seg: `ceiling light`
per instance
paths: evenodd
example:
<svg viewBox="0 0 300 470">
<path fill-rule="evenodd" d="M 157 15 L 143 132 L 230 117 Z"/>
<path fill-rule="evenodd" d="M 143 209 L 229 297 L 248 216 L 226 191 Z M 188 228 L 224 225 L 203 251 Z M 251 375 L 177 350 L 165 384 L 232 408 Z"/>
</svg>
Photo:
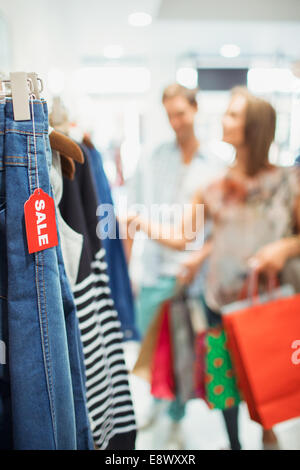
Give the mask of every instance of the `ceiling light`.
<svg viewBox="0 0 300 470">
<path fill-rule="evenodd" d="M 176 75 L 176 81 L 181 85 L 187 87 L 185 88 L 193 89 L 197 87 L 198 85 L 198 75 L 197 70 L 191 67 L 182 67 L 177 70 Z"/>
<path fill-rule="evenodd" d="M 122 46 L 118 45 L 109 45 L 104 47 L 103 54 L 106 58 L 115 59 L 119 58 L 121 57 L 123 53 L 123 50 Z"/>
<path fill-rule="evenodd" d="M 220 50 L 220 54 L 224 57 L 229 58 L 234 58 L 239 56 L 240 54 L 240 47 L 236 45 L 232 44 L 226 44 L 222 46 Z"/>
<path fill-rule="evenodd" d="M 128 21 L 131 26 L 138 27 L 144 27 L 149 25 L 152 23 L 152 19 L 151 15 L 148 14 L 143 12 L 137 12 L 130 14 L 128 17 Z"/>
</svg>

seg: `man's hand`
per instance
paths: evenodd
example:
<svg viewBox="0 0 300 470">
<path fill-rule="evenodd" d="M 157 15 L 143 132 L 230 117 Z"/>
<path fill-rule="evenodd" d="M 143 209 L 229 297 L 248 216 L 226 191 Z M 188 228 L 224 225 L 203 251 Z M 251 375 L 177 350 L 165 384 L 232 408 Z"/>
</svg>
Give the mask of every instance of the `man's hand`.
<svg viewBox="0 0 300 470">
<path fill-rule="evenodd" d="M 137 217 L 137 214 L 133 214 L 125 216 L 120 216 L 117 217 L 119 224 L 119 229 L 120 231 L 126 258 L 128 264 L 130 262 L 132 250 L 135 234 L 138 228 L 136 223 L 134 222 Z"/>
<path fill-rule="evenodd" d="M 124 234 L 125 233 L 126 234 L 128 238 L 134 238 L 134 236 L 137 230 L 139 230 L 139 224 L 138 219 L 139 221 L 139 215 L 135 213 L 129 213 L 125 215 L 127 216 L 118 216 L 118 220 Z"/>
</svg>

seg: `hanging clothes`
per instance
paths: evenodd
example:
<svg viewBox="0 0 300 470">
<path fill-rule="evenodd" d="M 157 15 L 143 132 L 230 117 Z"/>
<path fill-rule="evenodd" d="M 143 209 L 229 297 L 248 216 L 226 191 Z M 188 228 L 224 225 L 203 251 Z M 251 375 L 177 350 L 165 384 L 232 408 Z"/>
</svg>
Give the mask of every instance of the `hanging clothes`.
<svg viewBox="0 0 300 470">
<path fill-rule="evenodd" d="M 56 211 L 61 242 L 61 246 L 66 273 L 72 289 L 77 280 L 80 262 L 83 244 L 83 235 L 73 230 L 64 220 L 60 212 L 59 205 L 62 197 L 63 187 L 63 183 L 62 168 L 64 160 L 57 151 L 52 149 L 52 164 L 50 173 L 50 177 L 55 203 L 57 208 Z M 68 179 L 74 179 L 75 173 L 75 164 L 72 159 L 74 167 L 74 175 L 70 178 L 70 174 L 66 175 Z"/>
<path fill-rule="evenodd" d="M 87 403 L 94 440 L 99 449 L 133 449 L 135 445 L 136 429 L 136 424 L 122 345 L 123 336 L 120 329 L 120 324 L 111 295 L 105 257 L 105 251 L 96 233 L 96 229 L 98 221 L 96 215 L 97 201 L 89 165 L 89 161 L 83 148 L 85 156 L 85 161 L 83 165 L 76 164 L 76 170 L 74 182 L 64 178 L 63 196 L 60 205 L 61 214 L 67 224 L 75 231 L 82 234 L 84 239 L 77 280 L 73 290 L 81 334 L 86 372 Z"/>
<path fill-rule="evenodd" d="M 106 205 L 110 206 L 110 218 L 109 222 L 113 232 L 111 237 L 102 230 L 102 242 L 106 252 L 107 267 L 109 278 L 109 284 L 114 302 L 119 318 L 124 336 L 124 340 L 140 340 L 140 336 L 137 330 L 135 320 L 134 301 L 128 272 L 128 268 L 123 246 L 120 236 L 119 225 L 115 217 L 113 201 L 109 184 L 104 169 L 101 155 L 96 149 L 90 141 L 84 140 L 83 148 L 89 159 L 92 171 L 93 180 L 97 195 L 98 204 Z M 104 219 L 100 215 L 100 221 Z"/>
<path fill-rule="evenodd" d="M 32 103 L 34 117 L 27 121 L 14 121 L 13 104 L 11 99 L 0 101 L 0 274 L 0 343 L 5 345 L 6 357 L 0 361 L 0 447 L 5 449 L 28 450 L 80 450 L 92 449 L 93 445 L 87 412 L 83 357 L 73 297 L 65 274 L 60 245 L 30 254 L 28 250 L 24 218 L 24 204 L 38 187 L 51 196 L 49 173 L 51 162 L 51 152 L 48 137 L 48 115 L 46 102 L 37 100 Z"/>
</svg>

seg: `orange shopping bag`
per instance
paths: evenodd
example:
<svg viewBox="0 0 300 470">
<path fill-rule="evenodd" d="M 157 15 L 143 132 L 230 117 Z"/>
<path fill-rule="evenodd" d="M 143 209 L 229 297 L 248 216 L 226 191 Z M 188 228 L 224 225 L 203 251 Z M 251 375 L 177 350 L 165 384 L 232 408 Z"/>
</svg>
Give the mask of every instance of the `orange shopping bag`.
<svg viewBox="0 0 300 470">
<path fill-rule="evenodd" d="M 253 305 L 238 311 L 223 316 L 224 325 L 228 335 L 228 339 L 233 358 L 234 365 L 238 376 L 240 388 L 247 403 L 251 418 L 261 424 L 265 429 L 269 429 L 276 424 L 286 420 L 300 416 L 300 365 L 293 358 L 295 354 L 294 346 L 296 341 L 300 339 L 300 295 L 293 295 L 289 297 L 269 301 L 265 303 Z"/>
</svg>

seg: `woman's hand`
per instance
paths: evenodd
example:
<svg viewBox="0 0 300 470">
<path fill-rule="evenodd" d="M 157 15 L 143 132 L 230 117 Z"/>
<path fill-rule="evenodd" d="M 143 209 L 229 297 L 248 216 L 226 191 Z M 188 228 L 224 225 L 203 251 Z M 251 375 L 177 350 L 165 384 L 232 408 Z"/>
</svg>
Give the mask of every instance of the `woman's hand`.
<svg viewBox="0 0 300 470">
<path fill-rule="evenodd" d="M 265 246 L 257 252 L 255 256 L 251 257 L 248 261 L 249 267 L 253 268 L 259 273 L 264 273 L 272 275 L 276 275 L 281 272 L 288 258 L 289 249 L 288 240 L 283 239 L 278 241 L 271 243 Z"/>
</svg>

